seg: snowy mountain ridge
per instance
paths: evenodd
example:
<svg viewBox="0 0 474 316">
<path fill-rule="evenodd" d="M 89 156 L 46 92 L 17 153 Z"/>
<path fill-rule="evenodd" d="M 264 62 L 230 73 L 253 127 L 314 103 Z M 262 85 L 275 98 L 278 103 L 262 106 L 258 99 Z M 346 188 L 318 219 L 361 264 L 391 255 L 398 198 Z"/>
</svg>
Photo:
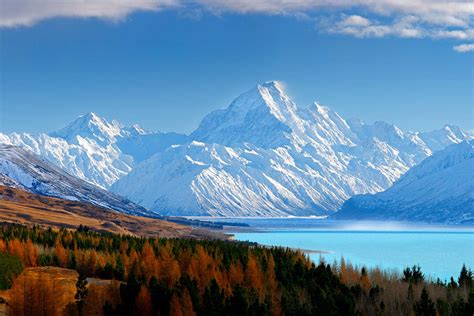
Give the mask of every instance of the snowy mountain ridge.
<svg viewBox="0 0 474 316">
<path fill-rule="evenodd" d="M 94 113 L 89 113 L 79 117 L 62 129 L 48 134 L 43 133 L 34 135 L 26 133 L 12 133 L 8 135 L 0 133 L 0 143 L 23 147 L 45 158 L 74 176 L 106 189 L 120 178 L 129 173 L 137 163 L 172 144 L 182 142 L 186 139 L 185 135 L 175 133 L 151 132 L 146 131 L 138 125 L 127 127 L 115 121 L 109 122 Z"/>
<path fill-rule="evenodd" d="M 64 139 L 72 144 L 77 141 L 78 136 L 83 138 L 92 139 L 103 146 L 115 142 L 116 138 L 122 135 L 124 126 L 114 120 L 110 123 L 104 119 L 98 116 L 95 113 L 91 112 L 79 117 L 65 127 L 57 131 L 49 133 L 50 136 Z M 143 129 L 138 126 L 138 131 L 144 133 Z"/>
<path fill-rule="evenodd" d="M 330 108 L 315 103 L 299 108 L 285 92 L 283 85 L 274 80 L 255 87 L 237 97 L 227 108 L 211 112 L 202 120 L 198 128 L 188 136 L 174 133 L 149 133 L 137 125 L 126 127 L 115 121 L 110 122 L 92 113 L 84 115 L 60 130 L 47 134 L 0 134 L 0 142 L 26 148 L 39 155 L 77 177 L 122 195 L 152 210 L 171 215 L 261 216 L 310 215 L 332 214 L 348 199 L 356 194 L 376 193 L 387 189 L 409 169 L 446 146 L 472 138 L 472 134 L 450 125 L 431 132 L 408 132 L 385 122 L 365 123 L 357 119 L 346 120 Z"/>
<path fill-rule="evenodd" d="M 373 195 L 357 195 L 346 201 L 336 216 L 343 219 L 379 219 L 458 223 L 474 223 L 474 140 L 469 140 L 457 144 L 453 144 L 436 153 L 408 171 L 387 190 Z"/>
<path fill-rule="evenodd" d="M 150 213 L 140 206 L 126 199 L 116 195 L 70 175 L 63 170 L 38 156 L 26 149 L 9 145 L 0 144 L 0 184 L 23 189 L 36 194 L 62 198 L 68 200 L 87 202 L 99 206 L 104 207 L 118 211 L 138 215 L 145 215 Z"/>
<path fill-rule="evenodd" d="M 252 89 L 236 98 L 228 108 L 212 112 L 204 118 L 198 128 L 189 136 L 191 142 L 171 147 L 135 167 L 133 171 L 112 185 L 111 190 L 127 197 L 151 209 L 173 215 L 258 216 L 311 215 L 332 214 L 351 196 L 364 193 L 376 193 L 386 189 L 409 169 L 423 160 L 444 144 L 458 143 L 469 137 L 466 133 L 456 134 L 445 128 L 438 132 L 424 133 L 405 132 L 395 126 L 382 122 L 367 125 L 359 120 L 345 120 L 333 110 L 316 103 L 301 109 L 287 96 L 279 82 L 268 82 Z M 432 149 L 427 143 L 437 144 Z"/>
</svg>

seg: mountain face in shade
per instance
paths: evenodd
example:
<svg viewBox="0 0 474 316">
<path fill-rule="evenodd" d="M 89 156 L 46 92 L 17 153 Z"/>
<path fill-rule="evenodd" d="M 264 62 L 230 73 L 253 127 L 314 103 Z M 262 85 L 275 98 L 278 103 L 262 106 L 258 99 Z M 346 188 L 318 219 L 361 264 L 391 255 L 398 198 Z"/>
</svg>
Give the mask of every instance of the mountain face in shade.
<svg viewBox="0 0 474 316">
<path fill-rule="evenodd" d="M 214 111 L 204 118 L 198 128 L 189 137 L 188 142 L 171 146 L 136 166 L 131 172 L 112 185 L 111 190 L 125 196 L 150 209 L 173 215 L 258 216 L 316 215 L 331 214 L 339 209 L 345 201 L 354 195 L 379 192 L 388 188 L 408 170 L 448 144 L 458 143 L 470 137 L 463 132 L 448 126 L 439 131 L 428 133 L 405 132 L 393 125 L 382 122 L 368 124 L 356 119 L 346 120 L 329 108 L 316 103 L 300 108 L 286 95 L 281 84 L 277 82 L 266 82 L 237 97 L 226 109 Z"/>
<path fill-rule="evenodd" d="M 56 166 L 25 149 L 8 145 L 0 145 L 0 185 L 23 189 L 36 194 L 61 198 L 67 200 L 87 202 L 98 206 L 112 209 L 121 212 L 139 215 L 150 214 L 144 208 L 124 198 L 102 189 L 82 180 L 75 178 Z"/>
<path fill-rule="evenodd" d="M 474 140 L 451 145 L 436 153 L 408 171 L 387 190 L 373 195 L 357 195 L 346 201 L 336 217 L 343 219 L 368 219 L 399 220 L 433 222 L 462 223 L 474 223 Z"/>
</svg>

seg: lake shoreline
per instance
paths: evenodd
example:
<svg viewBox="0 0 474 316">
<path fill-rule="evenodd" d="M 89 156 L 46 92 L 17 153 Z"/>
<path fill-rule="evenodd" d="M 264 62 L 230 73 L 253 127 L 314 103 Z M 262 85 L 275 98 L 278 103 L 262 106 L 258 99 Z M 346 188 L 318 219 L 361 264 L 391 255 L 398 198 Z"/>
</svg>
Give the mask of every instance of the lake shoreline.
<svg viewBox="0 0 474 316">
<path fill-rule="evenodd" d="M 284 247 L 305 253 L 317 264 L 321 258 L 326 262 L 338 261 L 342 258 L 356 266 L 401 272 L 404 268 L 419 264 L 426 276 L 434 280 L 438 277 L 442 280 L 457 276 L 463 263 L 470 267 L 474 267 L 474 258 L 468 255 L 474 248 L 474 230 L 469 226 L 421 226 L 399 226 L 389 225 L 385 227 L 372 227 L 358 222 L 354 223 L 346 222 L 341 225 L 337 222 L 325 220 L 291 219 L 284 221 L 280 220 L 246 220 L 250 227 L 232 227 L 226 228 L 226 233 L 234 234 L 234 240 L 253 243 L 267 247 Z"/>
</svg>

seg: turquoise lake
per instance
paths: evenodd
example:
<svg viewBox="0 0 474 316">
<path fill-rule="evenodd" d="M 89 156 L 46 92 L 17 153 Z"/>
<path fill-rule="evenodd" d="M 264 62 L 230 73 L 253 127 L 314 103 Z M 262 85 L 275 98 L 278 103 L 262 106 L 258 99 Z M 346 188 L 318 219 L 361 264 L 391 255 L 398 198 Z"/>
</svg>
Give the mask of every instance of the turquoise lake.
<svg viewBox="0 0 474 316">
<path fill-rule="evenodd" d="M 265 245 L 272 245 L 327 252 L 322 254 L 309 254 L 314 261 L 319 262 L 321 256 L 330 263 L 343 257 L 354 265 L 372 267 L 376 266 L 386 269 L 401 271 L 404 267 L 419 264 L 427 277 L 449 280 L 450 276 L 458 277 L 463 263 L 474 270 L 474 227 L 452 226 L 436 226 L 412 224 L 365 222 L 340 222 L 317 219 L 294 219 L 232 219 L 233 222 L 243 222 L 249 225 L 249 229 L 243 231 L 233 230 L 236 240 L 256 242 Z"/>
</svg>

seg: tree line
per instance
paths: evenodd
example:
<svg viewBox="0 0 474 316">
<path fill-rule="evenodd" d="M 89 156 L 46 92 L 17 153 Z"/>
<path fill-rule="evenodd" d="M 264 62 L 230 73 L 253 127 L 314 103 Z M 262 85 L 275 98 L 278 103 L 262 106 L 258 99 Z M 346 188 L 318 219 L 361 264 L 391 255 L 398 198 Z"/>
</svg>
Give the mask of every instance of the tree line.
<svg viewBox="0 0 474 316">
<path fill-rule="evenodd" d="M 84 315 L 93 312 L 105 315 L 411 315 L 434 315 L 432 311 L 441 315 L 472 315 L 474 300 L 472 288 L 472 273 L 464 267 L 457 284 L 426 281 L 419 267 L 407 268 L 401 276 L 374 269 L 358 268 L 344 262 L 329 264 L 322 262 L 317 265 L 301 252 L 281 247 L 270 248 L 248 243 L 214 240 L 147 238 L 96 232 L 82 226 L 75 230 L 32 227 L 3 223 L 0 227 L 0 252 L 18 259 L 24 267 L 53 266 L 77 271 L 74 297 L 68 297 L 67 314 Z M 14 313 L 20 315 L 37 313 L 44 315 L 56 315 L 51 307 L 48 289 L 44 285 L 46 281 L 37 279 L 28 281 L 20 275 L 12 283 L 11 303 Z M 89 278 L 111 280 L 106 291 L 100 292 L 88 284 Z M 38 298 L 29 301 L 27 296 Z"/>
</svg>

